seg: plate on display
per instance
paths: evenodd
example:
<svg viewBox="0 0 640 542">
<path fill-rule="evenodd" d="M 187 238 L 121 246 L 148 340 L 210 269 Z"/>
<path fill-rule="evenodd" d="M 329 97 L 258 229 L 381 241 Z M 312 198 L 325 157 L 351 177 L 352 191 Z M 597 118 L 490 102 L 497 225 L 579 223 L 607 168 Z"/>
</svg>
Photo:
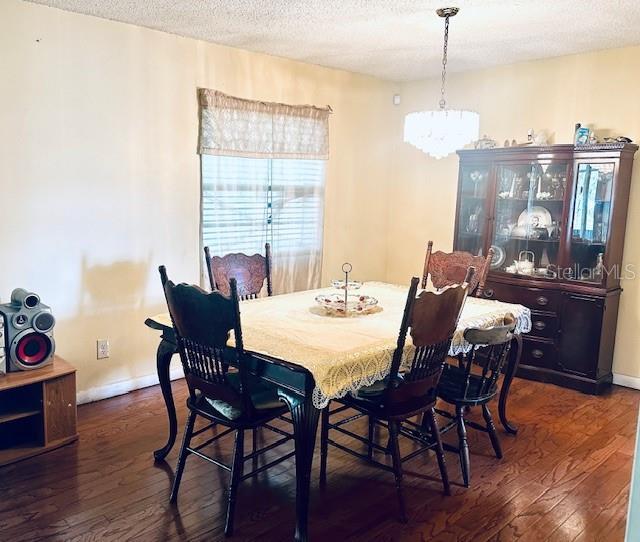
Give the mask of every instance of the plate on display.
<svg viewBox="0 0 640 542">
<path fill-rule="evenodd" d="M 345 316 L 353 314 L 366 314 L 372 311 L 378 307 L 378 300 L 373 297 L 365 295 L 348 295 L 345 307 L 345 296 L 342 294 L 321 294 L 315 297 L 316 303 L 328 314 L 338 316 Z"/>
<path fill-rule="evenodd" d="M 358 289 L 362 286 L 362 282 L 353 280 L 349 280 L 346 284 L 348 290 L 354 290 Z M 345 288 L 345 279 L 337 279 L 332 281 L 331 283 L 334 288 L 344 290 Z"/>
<path fill-rule="evenodd" d="M 501 247 L 496 245 L 491 246 L 494 252 L 493 257 L 490 263 L 490 268 L 495 269 L 500 268 L 504 263 L 506 259 L 506 254 L 505 249 Z"/>
<path fill-rule="evenodd" d="M 525 209 L 520 215 L 518 219 L 518 226 L 523 227 L 534 227 L 532 228 L 541 227 L 548 228 L 552 226 L 552 216 L 547 208 L 540 206 L 533 206 L 529 209 Z"/>
</svg>

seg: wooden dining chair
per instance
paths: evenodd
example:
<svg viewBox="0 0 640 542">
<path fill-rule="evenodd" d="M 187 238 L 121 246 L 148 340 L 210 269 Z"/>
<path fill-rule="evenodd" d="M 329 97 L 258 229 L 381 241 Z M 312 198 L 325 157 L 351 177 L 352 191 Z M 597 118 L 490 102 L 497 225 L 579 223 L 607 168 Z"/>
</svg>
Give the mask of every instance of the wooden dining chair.
<svg viewBox="0 0 640 542">
<path fill-rule="evenodd" d="M 229 280 L 230 298 L 217 291 L 208 293 L 196 286 L 174 283 L 168 279 L 165 267 L 161 266 L 159 270 L 166 299 L 176 335 L 178 348 L 189 392 L 187 403 L 189 413 L 170 498 L 171 503 L 176 502 L 187 456 L 195 455 L 230 472 L 225 534 L 232 535 L 237 491 L 240 482 L 286 460 L 294 455 L 294 450 L 258 468 L 256 459 L 264 453 L 290 441 L 294 435 L 273 426 L 268 423 L 286 412 L 287 408 L 279 399 L 275 388 L 246 371 L 236 280 Z M 205 448 L 231 432 L 235 434 L 232 464 L 228 465 L 204 452 Z M 280 439 L 260 449 L 256 449 L 255 431 L 259 428 L 266 428 L 279 435 Z M 192 439 L 211 430 L 216 424 L 226 429 L 196 445 L 192 445 Z M 244 435 L 246 430 L 252 430 L 254 435 L 252 453 L 244 455 Z M 209 421 L 206 427 L 193 431 L 198 416 Z M 253 459 L 253 471 L 244 474 L 244 463 Z M 235 346 L 228 346 L 230 331 L 234 332 Z"/>
<path fill-rule="evenodd" d="M 255 254 L 250 256 L 243 253 L 232 253 L 221 256 L 211 256 L 209 246 L 204 247 L 206 266 L 212 291 L 218 290 L 228 296 L 230 292 L 229 283 L 232 276 L 237 282 L 239 298 L 242 300 L 258 298 L 266 279 L 267 295 L 272 296 L 271 257 L 271 250 L 270 243 L 265 243 L 265 255 Z"/>
<path fill-rule="evenodd" d="M 438 397 L 455 408 L 455 415 L 437 408 L 436 412 L 450 420 L 441 430 L 442 435 L 456 426 L 459 443 L 457 448 L 445 447 L 459 454 L 464 485 L 469 488 L 470 478 L 470 460 L 466 426 L 488 433 L 497 458 L 502 458 L 502 451 L 500 443 L 488 404 L 498 392 L 498 379 L 508 357 L 515 327 L 515 317 L 507 314 L 502 325 L 486 329 L 470 328 L 464 332 L 464 338 L 472 347 L 468 354 L 459 358 L 459 364 L 446 364 L 438 388 Z M 485 425 L 464 419 L 471 407 L 481 406 Z"/>
<path fill-rule="evenodd" d="M 423 291 L 416 297 L 419 280 L 416 276 L 411 282 L 402 319 L 396 348 L 391 359 L 388 377 L 336 401 L 342 406 L 331 411 L 329 406 L 323 410 L 321 420 L 321 458 L 320 481 L 322 487 L 326 485 L 327 456 L 329 444 L 380 468 L 394 473 L 400 509 L 400 520 L 406 523 L 406 511 L 402 484 L 403 474 L 402 463 L 430 449 L 435 449 L 445 494 L 449 494 L 450 490 L 440 433 L 434 411 L 437 386 L 474 270 L 470 267 L 463 284 L 440 293 Z M 375 460 L 373 456 L 374 449 L 386 453 L 387 448 L 374 442 L 374 430 L 376 425 L 388 428 L 393 467 Z M 331 439 L 329 435 L 331 429 L 367 444 L 367 455 L 362 454 Z M 367 439 L 348 430 L 342 426 L 364 416 L 369 416 L 369 431 Z M 400 434 L 413 440 L 421 447 L 404 457 L 400 456 L 399 439 Z M 408 418 L 425 413 L 430 423 L 430 432 L 424 432 L 419 425 L 409 421 Z M 406 337 L 408 329 L 412 340 L 413 350 L 408 367 L 403 367 Z M 332 423 L 330 417 L 350 408 L 357 410 L 357 414 Z"/>
<path fill-rule="evenodd" d="M 423 289 L 427 287 L 428 277 L 430 277 L 433 285 L 437 290 L 455 284 L 461 284 L 469 267 L 474 267 L 476 272 L 469 286 L 469 293 L 477 298 L 482 295 L 494 252 L 491 247 L 486 256 L 475 256 L 469 252 L 457 251 L 447 253 L 440 251 L 433 252 L 433 241 L 429 241 L 425 257 L 421 287 Z"/>
</svg>

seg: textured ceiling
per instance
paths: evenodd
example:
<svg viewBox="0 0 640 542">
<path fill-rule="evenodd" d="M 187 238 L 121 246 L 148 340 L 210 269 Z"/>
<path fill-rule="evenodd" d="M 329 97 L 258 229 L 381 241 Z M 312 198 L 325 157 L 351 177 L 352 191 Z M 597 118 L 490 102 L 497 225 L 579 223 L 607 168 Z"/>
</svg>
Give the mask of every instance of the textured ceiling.
<svg viewBox="0 0 640 542">
<path fill-rule="evenodd" d="M 435 14 L 435 9 L 448 5 L 448 0 L 297 0 L 28 0 L 40 4 L 151 28 L 221 44 L 375 76 L 396 81 L 420 79 L 439 74 L 442 43 L 443 23 Z M 640 44 L 640 0 L 454 0 L 452 4 L 461 8 L 460 14 L 451 20 L 449 68 L 454 72 L 594 50 Z"/>
</svg>

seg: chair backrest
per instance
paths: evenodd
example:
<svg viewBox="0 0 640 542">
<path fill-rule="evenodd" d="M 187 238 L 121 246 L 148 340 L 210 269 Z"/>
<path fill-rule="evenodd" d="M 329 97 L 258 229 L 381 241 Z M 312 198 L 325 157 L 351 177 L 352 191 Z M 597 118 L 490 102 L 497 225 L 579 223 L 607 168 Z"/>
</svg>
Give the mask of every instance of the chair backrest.
<svg viewBox="0 0 640 542">
<path fill-rule="evenodd" d="M 421 287 L 426 288 L 429 275 L 433 286 L 438 289 L 455 284 L 460 284 L 463 280 L 469 267 L 474 267 L 476 271 L 469 285 L 469 292 L 478 297 L 482 295 L 494 252 L 491 247 L 486 256 L 475 256 L 469 252 L 457 251 L 448 254 L 441 251 L 433 252 L 433 241 L 429 241 L 425 257 Z"/>
<path fill-rule="evenodd" d="M 438 382 L 450 347 L 475 269 L 470 267 L 459 285 L 452 286 L 439 293 L 423 291 L 416 297 L 418 279 L 413 277 L 406 304 L 397 345 L 392 362 L 386 396 L 388 409 L 405 411 L 418 410 L 435 401 Z M 415 350 L 411 363 L 400 378 L 399 374 L 401 367 L 406 335 L 408 330 L 414 345 Z"/>
<path fill-rule="evenodd" d="M 208 293 L 197 286 L 185 284 L 175 284 L 168 279 L 165 267 L 160 265 L 159 270 L 167 304 L 177 338 L 178 348 L 191 397 L 195 398 L 197 390 L 208 398 L 221 400 L 250 414 L 254 412 L 247 384 L 247 375 L 243 365 L 244 352 L 236 281 L 232 278 L 230 282 L 231 297 L 227 297 L 218 291 Z M 229 383 L 227 370 L 229 361 L 238 368 L 240 385 L 238 389 Z M 236 347 L 229 347 L 227 343 L 233 329 Z"/>
<path fill-rule="evenodd" d="M 497 391 L 497 382 L 508 357 L 515 327 L 515 319 L 513 315 L 507 314 L 502 325 L 486 329 L 472 328 L 465 330 L 464 337 L 467 342 L 472 345 L 472 349 L 462 360 L 465 377 L 461 382 L 460 397 L 464 399 L 477 399 L 488 396 L 493 396 Z M 481 373 L 474 376 L 477 383 L 473 387 L 470 384 L 473 365 L 481 367 Z"/>
<path fill-rule="evenodd" d="M 237 281 L 238 294 L 241 300 L 257 298 L 263 287 L 266 278 L 267 284 L 267 295 L 272 296 L 271 265 L 271 250 L 270 243 L 265 243 L 265 255 L 255 254 L 250 256 L 242 253 L 232 253 L 221 257 L 217 256 L 211 256 L 209 247 L 204 247 L 206 266 L 212 291 L 218 290 L 225 295 L 231 294 L 229 284 L 232 277 Z"/>
</svg>

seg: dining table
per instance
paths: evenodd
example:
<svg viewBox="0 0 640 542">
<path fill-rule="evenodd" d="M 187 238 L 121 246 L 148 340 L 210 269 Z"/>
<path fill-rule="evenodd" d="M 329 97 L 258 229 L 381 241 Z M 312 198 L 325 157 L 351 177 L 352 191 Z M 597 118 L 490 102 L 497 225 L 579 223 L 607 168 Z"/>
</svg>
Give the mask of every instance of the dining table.
<svg viewBox="0 0 640 542">
<path fill-rule="evenodd" d="M 378 304 L 367 313 L 339 316 L 318 304 L 315 297 L 337 292 L 331 287 L 247 300 L 240 303 L 241 323 L 247 368 L 253 374 L 271 383 L 277 388 L 279 397 L 289 407 L 294 433 L 296 468 L 296 520 L 294 541 L 308 541 L 308 515 L 311 471 L 319 415 L 332 399 L 337 399 L 385 377 L 389 372 L 391 357 L 396 345 L 408 287 L 380 282 L 364 282 L 357 293 L 375 298 Z M 531 330 L 531 315 L 529 309 L 521 305 L 468 296 L 464 305 L 451 344 L 449 354 L 454 357 L 468 352 L 472 347 L 464 339 L 464 330 L 471 328 L 487 328 L 502 324 L 505 316 L 510 313 L 515 319 L 514 346 L 511 350 L 499 396 L 499 418 L 507 432 L 515 434 L 518 430 L 507 418 L 507 401 L 512 380 L 517 370 L 522 347 L 521 335 Z M 174 446 L 177 434 L 177 419 L 170 378 L 170 366 L 173 354 L 177 352 L 177 343 L 169 313 L 150 316 L 144 323 L 149 327 L 162 333 L 157 352 L 157 372 L 168 416 L 169 434 L 165 445 L 153 453 L 156 461 L 163 460 Z M 411 354 L 411 341 L 407 341 L 404 356 L 408 359 Z"/>
</svg>

